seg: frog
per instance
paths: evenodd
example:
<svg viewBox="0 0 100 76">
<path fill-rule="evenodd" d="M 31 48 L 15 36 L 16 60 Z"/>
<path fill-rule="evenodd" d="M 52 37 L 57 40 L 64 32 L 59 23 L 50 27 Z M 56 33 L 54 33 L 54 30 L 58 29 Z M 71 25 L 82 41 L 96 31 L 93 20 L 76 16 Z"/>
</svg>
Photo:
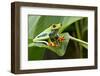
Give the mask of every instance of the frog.
<svg viewBox="0 0 100 76">
<path fill-rule="evenodd" d="M 35 37 L 33 40 L 34 43 L 42 43 L 48 46 L 59 46 L 60 44 L 60 42 L 64 41 L 64 37 L 60 37 L 58 30 L 59 32 L 59 30 L 62 26 L 62 24 L 60 23 L 56 24 L 51 24 L 50 27 L 49 27 Z"/>
</svg>

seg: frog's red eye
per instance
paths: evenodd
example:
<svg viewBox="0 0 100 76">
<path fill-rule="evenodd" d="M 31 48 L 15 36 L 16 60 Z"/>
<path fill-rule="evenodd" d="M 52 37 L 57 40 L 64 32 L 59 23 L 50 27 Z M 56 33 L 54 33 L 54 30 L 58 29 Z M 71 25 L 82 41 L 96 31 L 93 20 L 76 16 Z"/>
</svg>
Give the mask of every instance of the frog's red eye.
<svg viewBox="0 0 100 76">
<path fill-rule="evenodd" d="M 53 25 L 53 28 L 57 27 L 55 26 L 57 25 Z"/>
</svg>

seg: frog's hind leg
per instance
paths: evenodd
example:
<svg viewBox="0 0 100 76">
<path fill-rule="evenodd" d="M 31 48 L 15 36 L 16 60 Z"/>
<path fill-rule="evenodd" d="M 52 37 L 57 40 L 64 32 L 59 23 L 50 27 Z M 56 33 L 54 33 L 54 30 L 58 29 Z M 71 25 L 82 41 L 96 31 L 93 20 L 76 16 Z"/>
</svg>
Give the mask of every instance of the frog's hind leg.
<svg viewBox="0 0 100 76">
<path fill-rule="evenodd" d="M 48 45 L 48 42 L 44 41 L 33 41 L 36 43 L 42 43 Z"/>
</svg>

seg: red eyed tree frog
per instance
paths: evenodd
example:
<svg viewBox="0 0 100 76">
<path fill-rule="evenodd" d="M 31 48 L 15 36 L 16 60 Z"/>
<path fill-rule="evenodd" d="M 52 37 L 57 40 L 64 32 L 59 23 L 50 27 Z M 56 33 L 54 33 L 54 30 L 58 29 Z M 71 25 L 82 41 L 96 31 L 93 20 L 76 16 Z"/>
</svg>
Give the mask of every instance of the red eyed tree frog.
<svg viewBox="0 0 100 76">
<path fill-rule="evenodd" d="M 62 25 L 60 24 L 53 24 L 48 28 L 46 29 L 38 35 L 33 39 L 33 42 L 38 43 L 43 43 L 49 46 L 59 46 L 59 43 L 63 41 L 64 41 L 64 37 L 60 37 L 58 32 Z"/>
</svg>

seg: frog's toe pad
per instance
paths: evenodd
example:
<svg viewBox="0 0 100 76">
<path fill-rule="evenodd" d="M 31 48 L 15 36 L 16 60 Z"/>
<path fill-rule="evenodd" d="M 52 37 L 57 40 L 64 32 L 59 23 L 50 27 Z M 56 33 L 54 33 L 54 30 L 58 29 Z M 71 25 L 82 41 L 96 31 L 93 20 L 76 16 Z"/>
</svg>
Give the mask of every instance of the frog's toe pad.
<svg viewBox="0 0 100 76">
<path fill-rule="evenodd" d="M 58 41 L 63 42 L 65 40 L 64 37 L 60 37 L 59 36 Z"/>
<path fill-rule="evenodd" d="M 49 41 L 48 46 L 56 46 L 56 44 L 52 42 L 50 42 Z"/>
</svg>

